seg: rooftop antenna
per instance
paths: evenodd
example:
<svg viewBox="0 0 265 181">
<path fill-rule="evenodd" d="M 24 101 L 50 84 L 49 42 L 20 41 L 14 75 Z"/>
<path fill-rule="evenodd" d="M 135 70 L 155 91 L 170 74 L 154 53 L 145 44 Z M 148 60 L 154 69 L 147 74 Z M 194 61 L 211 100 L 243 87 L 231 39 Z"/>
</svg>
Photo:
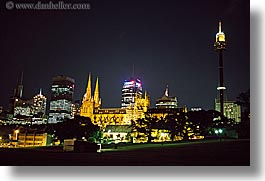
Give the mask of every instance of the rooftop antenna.
<svg viewBox="0 0 265 181">
<path fill-rule="evenodd" d="M 132 72 L 132 76 L 134 79 L 134 65 L 133 63 Z"/>
<path fill-rule="evenodd" d="M 22 70 L 20 81 L 19 85 L 23 85 L 23 74 L 24 74 Z"/>
</svg>

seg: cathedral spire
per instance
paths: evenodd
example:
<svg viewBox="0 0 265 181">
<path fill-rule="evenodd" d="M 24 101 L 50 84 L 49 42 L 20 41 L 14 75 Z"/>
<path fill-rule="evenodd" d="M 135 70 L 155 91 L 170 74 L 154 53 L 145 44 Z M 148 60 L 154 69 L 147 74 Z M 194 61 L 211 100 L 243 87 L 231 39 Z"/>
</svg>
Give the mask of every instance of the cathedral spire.
<svg viewBox="0 0 265 181">
<path fill-rule="evenodd" d="M 85 96 L 85 99 L 90 100 L 91 100 L 91 73 L 89 73 L 88 82 Z"/>
<path fill-rule="evenodd" d="M 95 107 L 99 107 L 100 105 L 99 89 L 99 84 L 98 77 L 96 78 L 96 82 L 94 94 Z"/>
</svg>

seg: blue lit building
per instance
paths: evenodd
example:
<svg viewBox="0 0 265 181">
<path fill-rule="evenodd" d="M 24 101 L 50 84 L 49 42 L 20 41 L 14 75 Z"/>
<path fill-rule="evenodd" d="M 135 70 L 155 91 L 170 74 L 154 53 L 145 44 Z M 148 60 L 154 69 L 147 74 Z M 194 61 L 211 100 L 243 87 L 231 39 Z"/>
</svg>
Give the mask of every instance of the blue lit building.
<svg viewBox="0 0 265 181">
<path fill-rule="evenodd" d="M 122 95 L 121 104 L 121 108 L 126 108 L 130 106 L 132 106 L 133 107 L 135 103 L 135 97 L 138 96 L 142 97 L 143 93 L 142 84 L 141 80 L 137 78 L 130 78 L 129 80 L 125 80 L 122 89 Z"/>
</svg>

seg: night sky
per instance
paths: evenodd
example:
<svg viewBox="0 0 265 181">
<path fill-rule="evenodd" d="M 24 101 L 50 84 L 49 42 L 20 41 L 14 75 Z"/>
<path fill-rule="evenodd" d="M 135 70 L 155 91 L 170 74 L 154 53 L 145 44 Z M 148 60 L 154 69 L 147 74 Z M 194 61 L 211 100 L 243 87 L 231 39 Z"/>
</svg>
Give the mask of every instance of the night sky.
<svg viewBox="0 0 265 181">
<path fill-rule="evenodd" d="M 215 36 L 218 30 L 218 20 L 222 20 L 228 46 L 224 54 L 224 83 L 227 88 L 226 95 L 228 100 L 235 100 L 238 95 L 250 88 L 250 17 L 249 0 L 187 0 L 183 1 L 165 0 L 90 0 L 91 9 L 89 10 L 5 10 L 5 1 L 1 1 L 0 17 L 1 27 L 0 45 L 1 49 L 1 66 L 0 77 L 1 81 L 0 98 L 0 104 L 7 108 L 9 98 L 17 84 L 22 70 L 24 74 L 24 97 L 30 98 L 37 94 L 42 87 L 44 95 L 49 99 L 52 77 L 59 75 L 66 75 L 75 79 L 75 85 L 74 100 L 80 100 L 85 92 L 87 84 L 88 73 L 92 72 L 93 88 L 94 89 L 96 76 L 99 76 L 100 90 L 100 95 L 102 99 L 103 107 L 120 107 L 121 101 L 121 90 L 123 81 L 131 76 L 134 64 L 134 75 L 140 77 L 143 83 L 143 88 L 151 95 L 151 107 L 155 106 L 155 100 L 163 95 L 166 86 L 168 83 L 170 96 L 176 96 L 179 102 L 179 106 L 200 107 L 207 109 L 214 109 L 214 100 L 218 93 L 216 89 L 218 85 L 218 56 L 213 47 Z M 84 0 L 78 2 L 88 2 Z"/>
</svg>

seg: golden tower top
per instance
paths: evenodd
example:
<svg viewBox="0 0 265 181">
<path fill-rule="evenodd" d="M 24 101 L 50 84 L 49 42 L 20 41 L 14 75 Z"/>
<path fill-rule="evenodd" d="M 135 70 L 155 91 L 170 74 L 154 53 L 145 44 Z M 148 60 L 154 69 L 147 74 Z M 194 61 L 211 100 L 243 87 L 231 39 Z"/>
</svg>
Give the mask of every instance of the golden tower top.
<svg viewBox="0 0 265 181">
<path fill-rule="evenodd" d="M 225 42 L 225 35 L 223 31 L 222 33 L 222 23 L 223 22 L 219 21 L 219 31 L 216 35 L 216 42 Z"/>
</svg>

